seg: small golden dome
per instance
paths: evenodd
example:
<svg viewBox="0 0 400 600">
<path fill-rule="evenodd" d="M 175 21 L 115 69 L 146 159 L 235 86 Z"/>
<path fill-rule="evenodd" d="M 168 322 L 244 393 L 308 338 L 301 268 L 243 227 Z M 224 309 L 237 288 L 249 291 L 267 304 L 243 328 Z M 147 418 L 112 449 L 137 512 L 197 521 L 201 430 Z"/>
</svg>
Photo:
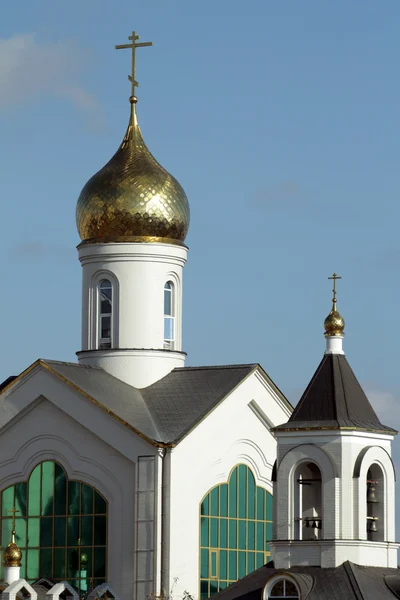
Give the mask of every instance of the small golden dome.
<svg viewBox="0 0 400 600">
<path fill-rule="evenodd" d="M 325 334 L 326 337 L 333 336 L 344 336 L 344 331 L 345 323 L 343 318 L 337 310 L 336 285 L 336 280 L 341 278 L 335 272 L 329 279 L 333 279 L 333 290 L 332 309 L 329 314 L 326 318 L 324 322 Z"/>
<path fill-rule="evenodd" d="M 84 187 L 78 199 L 76 214 L 78 231 L 82 241 L 88 242 L 133 241 L 149 242 L 154 241 L 164 241 L 168 243 L 184 243 L 189 224 L 189 204 L 185 193 L 179 182 L 156 161 L 144 143 L 137 120 L 135 106 L 137 101 L 136 97 L 131 97 L 131 118 L 123 141 L 116 153 L 107 164 L 90 179 Z"/>
<path fill-rule="evenodd" d="M 324 322 L 325 334 L 327 336 L 331 336 L 344 335 L 344 331 L 345 323 L 343 318 L 337 310 L 333 308 L 327 317 Z"/>
<path fill-rule="evenodd" d="M 4 551 L 4 567 L 20 567 L 21 565 L 22 553 L 19 547 L 15 541 L 15 530 L 12 530 L 12 538 L 10 542 L 7 546 Z"/>
</svg>

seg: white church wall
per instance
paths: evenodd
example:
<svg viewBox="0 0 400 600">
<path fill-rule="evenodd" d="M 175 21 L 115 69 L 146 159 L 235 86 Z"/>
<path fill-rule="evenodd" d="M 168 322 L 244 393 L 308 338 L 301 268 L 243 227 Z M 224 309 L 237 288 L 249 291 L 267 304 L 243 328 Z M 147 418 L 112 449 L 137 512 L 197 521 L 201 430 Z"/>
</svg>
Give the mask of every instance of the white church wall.
<svg viewBox="0 0 400 600">
<path fill-rule="evenodd" d="M 183 269 L 187 256 L 187 248 L 179 245 L 154 243 L 108 243 L 106 244 L 86 244 L 79 247 L 79 257 L 83 268 L 82 293 L 82 348 L 83 352 L 78 354 L 78 358 L 81 363 L 100 367 L 133 386 L 140 388 L 146 387 L 169 373 L 173 368 L 184 366 L 185 356 L 182 352 L 182 281 Z M 98 322 L 97 315 L 97 284 L 102 277 L 107 278 L 110 273 L 113 280 L 117 282 L 115 297 L 114 341 L 113 347 L 120 350 L 104 350 L 93 352 L 86 351 L 96 349 L 96 343 Z M 164 352 L 164 286 L 167 281 L 172 281 L 174 287 L 173 304 L 175 331 L 174 351 Z"/>
<path fill-rule="evenodd" d="M 171 535 L 169 566 L 169 587 L 174 578 L 178 578 L 174 588 L 174 597 L 180 598 L 185 589 L 197 599 L 199 588 L 199 511 L 201 501 L 211 488 L 217 484 L 226 482 L 233 467 L 240 463 L 247 465 L 254 473 L 256 484 L 272 492 L 271 473 L 276 454 L 276 442 L 264 423 L 259 419 L 248 405 L 253 399 L 274 425 L 284 422 L 289 418 L 290 410 L 280 399 L 259 373 L 254 373 L 249 377 L 177 446 L 172 450 L 171 457 L 170 529 Z"/>
<path fill-rule="evenodd" d="M 23 385 L 19 385 L 14 393 L 3 399 L 0 417 L 0 442 L 2 449 L 2 460 L 0 464 L 0 484 L 1 490 L 20 481 L 27 480 L 33 468 L 41 461 L 50 460 L 58 461 L 64 468 L 69 478 L 82 481 L 96 488 L 108 500 L 108 581 L 119 593 L 122 600 L 131 599 L 136 575 L 135 536 L 136 506 L 136 464 L 140 456 L 156 454 L 157 449 L 151 446 L 132 432 L 75 392 L 69 390 L 48 373 L 38 372 Z M 41 398 L 31 402 L 40 389 L 50 400 Z"/>
</svg>

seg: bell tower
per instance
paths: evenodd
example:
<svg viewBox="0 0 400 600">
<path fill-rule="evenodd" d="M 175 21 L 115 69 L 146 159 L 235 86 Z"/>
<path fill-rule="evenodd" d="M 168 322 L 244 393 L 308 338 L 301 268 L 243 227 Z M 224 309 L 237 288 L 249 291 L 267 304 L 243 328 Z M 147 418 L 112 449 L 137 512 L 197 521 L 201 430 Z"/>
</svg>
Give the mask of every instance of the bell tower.
<svg viewBox="0 0 400 600">
<path fill-rule="evenodd" d="M 326 351 L 316 371 L 288 422 L 275 428 L 277 443 L 277 459 L 273 474 L 274 484 L 274 529 L 271 547 L 275 567 L 284 569 L 299 565 L 306 566 L 335 567 L 347 560 L 360 565 L 387 567 L 397 567 L 397 547 L 395 540 L 395 507 L 394 503 L 395 475 L 391 454 L 391 443 L 397 432 L 381 423 L 355 376 L 344 354 L 342 346 L 345 323 L 337 309 L 336 282 L 340 278 L 334 273 L 332 308 L 324 323 L 326 342 Z"/>
</svg>

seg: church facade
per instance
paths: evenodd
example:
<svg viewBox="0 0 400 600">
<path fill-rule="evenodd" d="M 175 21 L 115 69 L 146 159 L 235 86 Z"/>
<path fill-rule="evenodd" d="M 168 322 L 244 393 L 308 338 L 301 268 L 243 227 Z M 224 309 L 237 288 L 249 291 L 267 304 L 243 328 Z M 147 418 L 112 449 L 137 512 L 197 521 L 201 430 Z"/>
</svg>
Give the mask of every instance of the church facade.
<svg viewBox="0 0 400 600">
<path fill-rule="evenodd" d="M 144 600 L 171 590 L 178 599 L 186 591 L 194 597 L 205 599 L 268 562 L 273 531 L 273 465 L 277 454 L 274 428 L 288 420 L 293 409 L 263 369 L 258 364 L 194 367 L 186 367 L 182 341 L 182 311 L 183 271 L 188 253 L 185 240 L 189 225 L 189 204 L 181 184 L 156 161 L 144 143 L 137 119 L 136 74 L 133 70 L 129 125 L 120 147 L 110 161 L 85 184 L 77 203 L 77 226 L 81 240 L 78 250 L 82 271 L 82 337 L 77 363 L 39 359 L 16 377 L 9 377 L 0 387 L 0 489 L 1 549 L 9 543 L 15 517 L 15 539 L 21 551 L 21 575 L 30 586 L 45 578 L 53 583 L 66 582 L 83 597 L 107 582 L 121 600 Z M 140 44 L 134 31 L 127 46 L 135 54 Z"/>
</svg>

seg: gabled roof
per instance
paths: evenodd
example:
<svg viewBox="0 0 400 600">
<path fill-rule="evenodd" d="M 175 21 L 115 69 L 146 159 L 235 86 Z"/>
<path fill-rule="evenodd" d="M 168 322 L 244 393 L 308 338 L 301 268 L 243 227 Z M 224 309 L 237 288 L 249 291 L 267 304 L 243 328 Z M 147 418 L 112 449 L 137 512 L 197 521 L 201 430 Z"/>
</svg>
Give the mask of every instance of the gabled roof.
<svg viewBox="0 0 400 600">
<path fill-rule="evenodd" d="M 295 581 L 301 591 L 301 600 L 392 600 L 399 597 L 397 593 L 400 581 L 400 573 L 399 569 L 360 566 L 347 561 L 338 567 L 330 568 L 299 566 L 286 569 L 274 569 L 273 563 L 269 563 L 231 585 L 226 589 L 212 596 L 213 600 L 260 600 L 263 589 L 268 579 L 274 575 L 288 573 Z"/>
<path fill-rule="evenodd" d="M 90 367 L 78 364 L 40 359 L 18 377 L 9 381 L 3 389 L 3 393 L 14 386 L 29 372 L 38 366 L 50 372 L 66 384 L 153 444 L 158 445 L 175 445 L 243 381 L 254 371 L 261 368 L 257 364 L 176 368 L 166 376 L 149 387 L 139 390 L 114 377 L 100 368 Z M 287 402 L 276 387 L 276 392 Z"/>
<path fill-rule="evenodd" d="M 341 354 L 326 354 L 323 358 L 304 393 L 287 423 L 277 426 L 278 430 L 308 429 L 345 428 L 385 432 L 393 434 L 397 433 L 393 428 L 383 425 L 380 421 L 352 370 L 345 356 Z"/>
</svg>

